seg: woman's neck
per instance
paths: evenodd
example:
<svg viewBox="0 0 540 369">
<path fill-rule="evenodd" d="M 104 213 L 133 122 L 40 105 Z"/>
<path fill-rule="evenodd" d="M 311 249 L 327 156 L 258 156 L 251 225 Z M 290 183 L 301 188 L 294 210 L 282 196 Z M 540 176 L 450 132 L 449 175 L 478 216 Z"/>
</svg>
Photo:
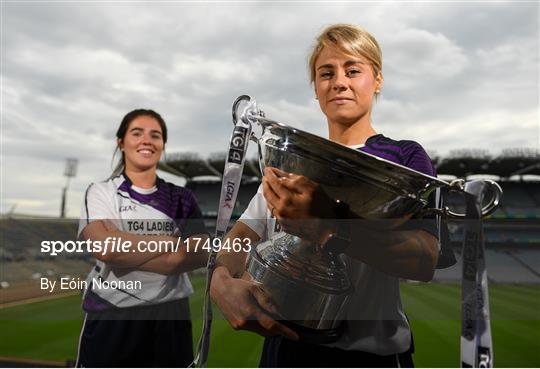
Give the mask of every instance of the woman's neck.
<svg viewBox="0 0 540 369">
<path fill-rule="evenodd" d="M 157 174 L 155 168 L 153 168 L 146 170 L 135 170 L 126 168 L 125 171 L 126 174 L 129 178 L 133 185 L 140 188 L 147 189 L 154 187 L 156 183 Z"/>
<path fill-rule="evenodd" d="M 378 134 L 373 128 L 370 121 L 360 121 L 351 125 L 347 125 L 328 121 L 329 137 L 330 140 L 345 145 L 349 146 L 361 144 L 364 144 L 369 137 Z"/>
</svg>

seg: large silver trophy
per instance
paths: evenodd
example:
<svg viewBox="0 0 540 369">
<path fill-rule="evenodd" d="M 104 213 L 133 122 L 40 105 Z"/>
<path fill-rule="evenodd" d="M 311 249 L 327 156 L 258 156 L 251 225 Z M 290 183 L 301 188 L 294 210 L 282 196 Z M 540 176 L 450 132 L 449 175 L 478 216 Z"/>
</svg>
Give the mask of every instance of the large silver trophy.
<svg viewBox="0 0 540 369">
<path fill-rule="evenodd" d="M 345 146 L 265 118 L 264 113 L 258 109 L 254 100 L 247 96 L 241 96 L 235 102 L 233 108 L 233 121 L 260 126 L 260 134 L 252 133 L 251 139 L 258 143 L 261 172 L 266 167 L 274 167 L 284 171 L 305 176 L 318 183 L 331 198 L 348 203 L 352 212 L 365 219 L 379 219 L 398 220 L 429 212 L 452 217 L 463 218 L 465 214 L 454 213 L 447 209 L 427 209 L 428 198 L 436 189 L 445 187 L 452 191 L 464 191 L 464 181 L 460 180 L 450 183 L 421 173 L 378 157 Z M 269 240 L 258 245 L 249 257 L 246 269 L 256 281 L 260 282 L 278 308 L 282 319 L 314 333 L 320 332 L 322 341 L 335 339 L 339 333 L 339 327 L 349 296 L 353 291 L 342 257 L 325 251 L 297 237 L 281 232 Z M 495 182 L 487 181 L 493 195 L 491 199 L 482 209 L 482 217 L 492 213 L 497 206 L 502 192 Z"/>
<path fill-rule="evenodd" d="M 318 183 L 330 198 L 348 203 L 351 211 L 363 219 L 397 221 L 426 213 L 453 218 L 473 217 L 479 221 L 465 228 L 465 239 L 463 251 L 462 318 L 462 363 L 467 366 L 492 366 L 487 279 L 484 260 L 481 219 L 494 211 L 498 205 L 502 191 L 496 182 L 487 180 L 467 182 L 463 180 L 455 180 L 449 183 L 361 151 L 355 150 L 320 137 L 268 119 L 250 96 L 242 95 L 233 103 L 233 122 L 235 126 L 225 167 L 216 230 L 216 237 L 224 237 L 239 187 L 248 140 L 257 141 L 261 171 L 266 167 L 274 167 L 286 172 L 303 175 Z M 276 318 L 290 325 L 306 340 L 319 343 L 328 342 L 338 338 L 348 299 L 353 290 L 342 256 L 333 254 L 295 236 L 282 232 L 256 246 L 249 255 L 245 270 L 263 287 L 277 307 L 279 314 Z M 439 188 L 463 193 L 467 200 L 467 214 L 454 213 L 447 208 L 437 209 L 427 208 L 428 197 Z M 207 298 L 216 256 L 215 251 L 209 259 L 205 309 L 206 320 L 195 363 L 204 367 L 208 353 L 211 321 L 211 307 Z M 490 199 L 482 201 L 486 194 L 492 194 Z"/>
</svg>

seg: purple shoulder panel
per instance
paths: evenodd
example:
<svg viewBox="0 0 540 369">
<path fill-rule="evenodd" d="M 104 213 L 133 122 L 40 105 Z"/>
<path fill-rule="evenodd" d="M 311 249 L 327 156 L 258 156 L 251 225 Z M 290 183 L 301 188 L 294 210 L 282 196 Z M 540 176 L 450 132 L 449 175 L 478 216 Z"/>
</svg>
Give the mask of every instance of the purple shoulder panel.
<svg viewBox="0 0 540 369">
<path fill-rule="evenodd" d="M 159 211 L 176 220 L 184 219 L 190 215 L 196 205 L 194 196 L 190 190 L 164 181 L 158 178 L 157 191 L 150 194 L 142 194 L 132 189 L 130 181 L 127 179 L 119 186 L 118 190 L 128 193 L 131 198 L 143 204 L 150 206 Z"/>
<path fill-rule="evenodd" d="M 429 157 L 421 145 L 414 141 L 406 140 L 396 141 L 380 134 L 371 137 L 367 140 L 365 145 L 360 150 L 379 157 L 407 167 L 428 175 L 437 176 L 433 165 Z"/>
</svg>

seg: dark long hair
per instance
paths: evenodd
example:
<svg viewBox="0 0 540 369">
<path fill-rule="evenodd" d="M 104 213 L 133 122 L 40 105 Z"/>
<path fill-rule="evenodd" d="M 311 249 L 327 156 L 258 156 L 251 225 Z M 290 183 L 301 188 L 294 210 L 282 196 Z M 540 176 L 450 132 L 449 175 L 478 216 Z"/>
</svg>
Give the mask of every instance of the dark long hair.
<svg viewBox="0 0 540 369">
<path fill-rule="evenodd" d="M 123 140 L 128 130 L 130 123 L 135 119 L 141 116 L 148 116 L 155 119 L 158 123 L 162 131 L 162 136 L 164 144 L 167 142 L 167 127 L 165 122 L 161 115 L 154 111 L 150 109 L 135 109 L 125 115 L 120 124 L 116 133 L 116 138 L 119 140 Z M 111 176 L 112 177 L 119 175 L 124 170 L 125 166 L 125 159 L 123 151 L 121 154 L 122 155 L 121 159 L 116 165 Z M 118 144 L 113 154 L 113 161 L 116 154 L 119 149 Z"/>
</svg>

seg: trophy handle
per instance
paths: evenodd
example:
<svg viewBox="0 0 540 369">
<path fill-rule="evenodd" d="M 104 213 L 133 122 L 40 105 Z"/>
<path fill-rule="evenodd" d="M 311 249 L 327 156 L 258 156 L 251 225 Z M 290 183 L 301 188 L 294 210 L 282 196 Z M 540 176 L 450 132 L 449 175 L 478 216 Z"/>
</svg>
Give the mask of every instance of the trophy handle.
<svg viewBox="0 0 540 369">
<path fill-rule="evenodd" d="M 232 106 L 232 121 L 233 125 L 236 125 L 237 120 L 240 119 L 247 123 L 257 122 L 256 117 L 266 117 L 263 111 L 257 108 L 257 103 L 251 96 L 247 95 L 242 95 L 237 97 Z M 258 139 L 252 130 L 249 139 L 254 142 L 258 143 Z M 246 104 L 243 108 L 240 108 L 242 101 Z"/>
<path fill-rule="evenodd" d="M 492 191 L 492 196 L 490 200 L 486 205 L 482 207 L 482 212 L 481 214 L 482 218 L 491 215 L 495 211 L 498 206 L 503 192 L 500 186 L 497 182 L 490 180 L 481 180 L 486 183 Z M 445 217 L 449 218 L 460 219 L 466 219 L 466 213 L 460 213 L 452 211 L 446 206 L 441 209 L 430 208 L 425 210 L 425 214 L 434 214 Z M 458 192 L 464 193 L 465 189 L 465 181 L 461 179 L 451 181 L 449 187 L 449 191 Z"/>
<path fill-rule="evenodd" d="M 244 101 L 249 102 L 251 102 L 252 98 L 248 95 L 242 95 L 238 97 L 237 97 L 232 106 L 232 121 L 233 125 L 235 125 L 238 117 L 238 110 L 240 103 Z"/>
</svg>

